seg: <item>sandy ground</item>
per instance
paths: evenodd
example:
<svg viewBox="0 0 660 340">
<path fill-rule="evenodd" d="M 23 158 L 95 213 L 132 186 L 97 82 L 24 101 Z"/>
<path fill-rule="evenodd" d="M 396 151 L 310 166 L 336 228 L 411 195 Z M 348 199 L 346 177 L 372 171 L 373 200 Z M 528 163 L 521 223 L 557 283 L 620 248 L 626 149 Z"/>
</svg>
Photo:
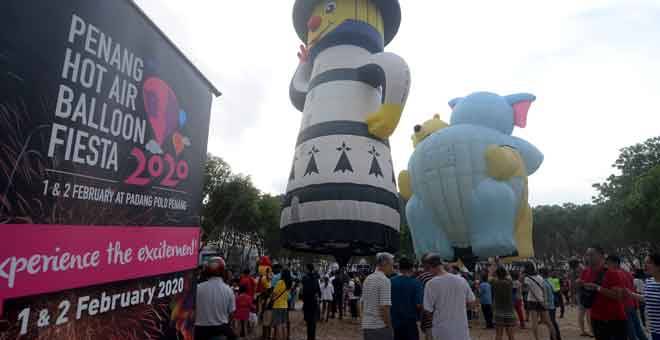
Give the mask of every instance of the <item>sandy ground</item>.
<svg viewBox="0 0 660 340">
<path fill-rule="evenodd" d="M 319 323 L 317 331 L 317 340 L 355 340 L 362 339 L 358 321 L 344 319 L 344 320 L 331 319 L 328 323 Z M 574 307 L 569 307 L 566 311 L 566 316 L 562 319 L 558 319 L 562 335 L 562 340 L 594 339 L 579 336 L 580 332 L 577 325 L 576 310 Z M 306 340 L 306 330 L 305 325 L 302 319 L 302 313 L 299 308 L 296 312 L 290 312 L 292 333 L 291 340 Z M 472 322 L 470 331 L 472 340 L 490 340 L 495 339 L 495 331 L 485 329 L 481 319 L 478 321 Z M 522 340 L 533 339 L 532 335 L 528 329 L 524 330 L 516 329 L 516 339 Z M 546 328 L 541 327 L 540 339 L 549 339 Z"/>
</svg>

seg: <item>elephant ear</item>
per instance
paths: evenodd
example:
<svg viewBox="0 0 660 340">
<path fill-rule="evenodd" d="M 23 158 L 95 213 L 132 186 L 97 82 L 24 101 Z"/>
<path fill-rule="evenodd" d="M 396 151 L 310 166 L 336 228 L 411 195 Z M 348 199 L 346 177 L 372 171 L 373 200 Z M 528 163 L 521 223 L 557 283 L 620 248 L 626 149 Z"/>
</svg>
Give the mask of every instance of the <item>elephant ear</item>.
<svg viewBox="0 0 660 340">
<path fill-rule="evenodd" d="M 455 98 L 449 101 L 449 103 L 448 103 L 451 109 L 455 109 L 453 108 L 465 98 L 459 97 L 457 98 Z"/>
<path fill-rule="evenodd" d="M 520 93 L 511 95 L 505 97 L 506 101 L 511 105 L 514 115 L 514 124 L 519 127 L 525 128 L 527 123 L 527 118 L 528 112 L 532 102 L 537 98 L 534 95 L 526 93 Z"/>
</svg>

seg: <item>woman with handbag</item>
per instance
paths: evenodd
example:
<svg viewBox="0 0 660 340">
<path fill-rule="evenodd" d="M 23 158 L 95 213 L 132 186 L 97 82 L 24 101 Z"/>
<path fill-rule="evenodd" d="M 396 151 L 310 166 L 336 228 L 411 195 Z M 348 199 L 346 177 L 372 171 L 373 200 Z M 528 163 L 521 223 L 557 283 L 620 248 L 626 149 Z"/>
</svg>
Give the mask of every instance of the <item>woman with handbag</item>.
<svg viewBox="0 0 660 340">
<path fill-rule="evenodd" d="M 271 301 L 272 305 L 272 326 L 274 329 L 274 333 L 273 340 L 284 340 L 288 339 L 288 331 L 287 327 L 288 319 L 288 305 L 289 293 L 293 285 L 291 273 L 287 268 L 282 271 L 281 279 L 279 280 L 274 288 Z"/>
<path fill-rule="evenodd" d="M 532 326 L 532 331 L 535 340 L 539 340 L 539 331 L 538 333 L 539 323 L 544 324 L 548 329 L 551 339 L 556 339 L 556 334 L 547 309 L 544 279 L 538 274 L 533 263 L 525 263 L 524 272 L 524 284 L 528 286 L 528 293 L 526 302 L 526 306 Z"/>
</svg>

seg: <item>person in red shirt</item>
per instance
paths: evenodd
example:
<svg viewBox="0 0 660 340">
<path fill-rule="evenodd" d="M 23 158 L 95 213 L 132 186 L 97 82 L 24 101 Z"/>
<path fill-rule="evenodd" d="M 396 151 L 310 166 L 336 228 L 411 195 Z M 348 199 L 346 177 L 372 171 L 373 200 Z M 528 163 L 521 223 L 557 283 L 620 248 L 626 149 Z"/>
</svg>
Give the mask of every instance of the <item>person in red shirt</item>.
<svg viewBox="0 0 660 340">
<path fill-rule="evenodd" d="M 595 246 L 588 249 L 586 255 L 589 265 L 582 273 L 580 278 L 576 283 L 585 290 L 596 293 L 590 310 L 594 335 L 597 340 L 617 340 L 626 339 L 627 335 L 627 327 L 624 301 L 626 296 L 625 289 L 625 281 L 619 270 L 615 268 L 611 269 L 605 267 L 605 254 L 601 247 Z"/>
<path fill-rule="evenodd" d="M 638 306 L 638 302 L 631 297 L 627 297 L 624 301 L 625 312 L 627 319 L 627 331 L 629 340 L 647 340 L 647 337 L 644 331 L 637 313 Z M 609 255 L 606 262 L 608 270 L 617 270 L 624 280 L 625 289 L 633 294 L 636 291 L 634 285 L 634 279 L 632 273 L 629 272 L 621 268 L 621 259 L 615 255 Z"/>
<path fill-rule="evenodd" d="M 249 315 L 255 308 L 254 302 L 252 297 L 247 293 L 247 287 L 243 285 L 240 285 L 239 290 L 239 294 L 236 300 L 236 310 L 234 314 L 235 319 L 240 325 L 240 336 L 245 338 L 247 331 L 248 325 Z"/>
<path fill-rule="evenodd" d="M 239 283 L 239 286 L 245 286 L 246 288 L 246 294 L 250 296 L 253 300 L 254 299 L 256 286 L 255 280 L 250 276 L 250 271 L 247 267 L 246 269 L 244 269 L 241 275 Z"/>
</svg>

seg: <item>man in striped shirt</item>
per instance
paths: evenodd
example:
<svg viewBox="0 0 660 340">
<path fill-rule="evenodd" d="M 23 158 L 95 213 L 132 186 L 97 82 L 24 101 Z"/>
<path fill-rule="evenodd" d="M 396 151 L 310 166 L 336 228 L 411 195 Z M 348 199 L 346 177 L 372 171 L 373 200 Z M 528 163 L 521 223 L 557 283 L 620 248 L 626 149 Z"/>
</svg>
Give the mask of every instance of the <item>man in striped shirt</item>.
<svg viewBox="0 0 660 340">
<path fill-rule="evenodd" d="M 374 273 L 370 274 L 365 280 L 363 284 L 362 299 L 362 320 L 361 324 L 364 336 L 364 340 L 393 340 L 393 332 L 390 315 L 391 299 L 391 283 L 388 277 L 393 271 L 394 259 L 393 255 L 386 253 L 380 253 L 376 255 L 377 268 Z"/>
<path fill-rule="evenodd" d="M 431 253 L 427 253 L 422 256 L 421 260 L 423 267 L 424 271 L 416 277 L 421 283 L 424 288 L 426 283 L 432 279 L 436 275 L 432 270 L 431 262 L 436 262 L 435 259 L 439 259 L 438 255 Z M 426 311 L 422 311 L 421 325 L 421 329 L 425 336 L 425 340 L 432 340 L 432 328 L 433 314 Z"/>
<path fill-rule="evenodd" d="M 647 324 L 653 340 L 660 340 L 660 253 L 654 253 L 645 258 L 646 271 L 651 277 L 646 282 L 645 288 L 643 296 L 631 292 L 630 295 L 638 300 L 642 300 L 646 303 Z"/>
</svg>

